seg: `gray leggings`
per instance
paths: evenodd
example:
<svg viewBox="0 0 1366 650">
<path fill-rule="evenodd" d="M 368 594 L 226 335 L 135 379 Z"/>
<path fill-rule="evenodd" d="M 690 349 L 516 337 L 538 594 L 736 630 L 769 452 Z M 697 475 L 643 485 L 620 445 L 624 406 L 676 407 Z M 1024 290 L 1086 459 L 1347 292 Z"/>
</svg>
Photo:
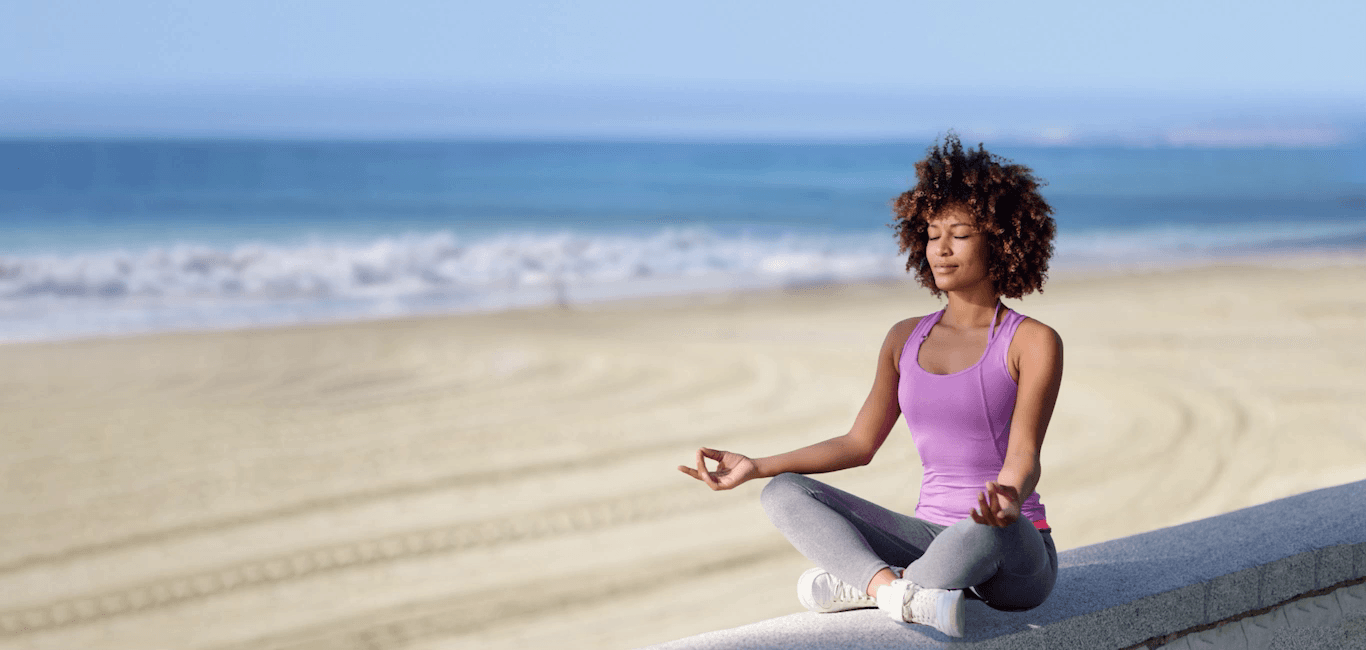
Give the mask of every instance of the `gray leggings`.
<svg viewBox="0 0 1366 650">
<path fill-rule="evenodd" d="M 974 523 L 969 517 L 948 527 L 900 514 L 803 475 L 786 473 L 773 477 L 762 491 L 761 502 L 771 521 L 805 557 L 846 583 L 865 589 L 877 572 L 891 566 L 906 567 L 904 577 L 925 588 L 966 589 L 969 595 L 996 609 L 1017 612 L 1039 606 L 1052 590 L 1057 574 L 1057 553 L 1050 533 L 1042 533 L 1023 517 L 1007 527 L 1000 528 Z"/>
</svg>

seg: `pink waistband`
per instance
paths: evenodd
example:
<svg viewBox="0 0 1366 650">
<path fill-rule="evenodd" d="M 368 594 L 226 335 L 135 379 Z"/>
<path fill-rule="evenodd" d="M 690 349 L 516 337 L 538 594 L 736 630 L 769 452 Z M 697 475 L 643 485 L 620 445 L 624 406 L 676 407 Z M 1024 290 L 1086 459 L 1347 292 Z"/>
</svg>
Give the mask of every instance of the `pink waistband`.
<svg viewBox="0 0 1366 650">
<path fill-rule="evenodd" d="M 1039 530 L 1050 530 L 1051 528 L 1045 519 L 1040 519 L 1042 520 L 1033 521 L 1034 526 Z"/>
</svg>

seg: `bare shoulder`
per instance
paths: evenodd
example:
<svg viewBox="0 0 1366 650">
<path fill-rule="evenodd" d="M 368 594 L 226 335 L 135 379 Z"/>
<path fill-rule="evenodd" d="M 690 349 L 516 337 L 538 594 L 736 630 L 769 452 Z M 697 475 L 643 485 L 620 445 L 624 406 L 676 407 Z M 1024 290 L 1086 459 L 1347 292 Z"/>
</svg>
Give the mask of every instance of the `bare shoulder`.
<svg viewBox="0 0 1366 650">
<path fill-rule="evenodd" d="M 1062 340 L 1059 334 L 1051 327 L 1033 318 L 1026 317 L 1019 326 L 1016 333 L 1016 340 L 1027 343 L 1031 347 L 1041 346 L 1061 348 Z"/>
<path fill-rule="evenodd" d="M 1018 379 L 1018 368 L 1022 361 L 1026 364 L 1042 364 L 1049 366 L 1059 363 L 1062 356 L 1063 343 L 1059 334 L 1051 327 L 1035 319 L 1027 317 L 1019 325 L 1011 345 L 1012 374 Z"/>
<path fill-rule="evenodd" d="M 924 316 L 918 316 L 902 320 L 892 325 L 884 342 L 884 350 L 890 351 L 892 361 L 895 367 L 900 367 L 900 358 L 906 343 L 915 328 Z"/>
<path fill-rule="evenodd" d="M 903 341 L 909 337 L 909 335 L 924 317 L 922 315 L 910 318 L 904 319 L 893 324 L 889 332 L 889 337 L 895 336 Z"/>
</svg>

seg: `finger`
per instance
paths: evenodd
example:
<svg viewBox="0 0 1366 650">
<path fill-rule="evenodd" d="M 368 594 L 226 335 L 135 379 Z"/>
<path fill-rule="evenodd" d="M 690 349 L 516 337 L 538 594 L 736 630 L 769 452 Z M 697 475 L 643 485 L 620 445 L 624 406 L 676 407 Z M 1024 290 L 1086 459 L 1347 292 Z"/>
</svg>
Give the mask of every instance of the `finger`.
<svg viewBox="0 0 1366 650">
<path fill-rule="evenodd" d="M 718 486 L 705 465 L 703 450 L 699 449 L 696 456 L 697 470 L 702 480 L 710 487 L 714 490 L 718 489 Z"/>
<path fill-rule="evenodd" d="M 990 525 L 997 527 L 1001 526 L 1001 510 L 998 501 L 994 495 L 987 500 L 987 515 L 989 519 Z"/>
<path fill-rule="evenodd" d="M 976 509 L 970 510 L 970 516 L 974 522 L 981 524 L 986 524 L 985 519 L 980 515 Z"/>
<path fill-rule="evenodd" d="M 700 479 L 695 469 L 680 465 L 676 468 L 680 471 L 696 479 Z"/>
<path fill-rule="evenodd" d="M 978 502 L 979 500 L 979 508 L 985 524 L 995 526 L 994 514 L 991 507 L 988 502 L 986 493 L 979 493 Z"/>
<path fill-rule="evenodd" d="M 726 452 L 718 450 L 703 447 L 699 450 L 705 457 L 720 461 Z"/>
</svg>

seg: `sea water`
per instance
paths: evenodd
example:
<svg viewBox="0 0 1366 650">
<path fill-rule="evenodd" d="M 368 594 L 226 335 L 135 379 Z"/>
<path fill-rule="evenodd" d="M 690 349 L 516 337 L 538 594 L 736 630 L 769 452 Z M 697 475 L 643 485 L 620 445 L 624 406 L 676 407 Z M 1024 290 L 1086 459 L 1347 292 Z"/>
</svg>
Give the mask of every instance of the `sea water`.
<svg viewBox="0 0 1366 650">
<path fill-rule="evenodd" d="M 347 320 L 575 303 L 649 294 L 886 279 L 903 275 L 905 266 L 891 228 L 890 200 L 914 184 L 914 163 L 925 154 L 925 143 L 845 144 L 297 141 L 88 139 L 0 141 L 0 341 L 42 340 L 176 330 Z M 1229 255 L 1254 258 L 1304 251 L 1366 251 L 1366 144 L 1328 148 L 1251 148 L 995 147 L 993 151 L 1035 170 L 1060 228 L 1054 267 L 1103 265 L 1143 266 L 1194 263 Z"/>
</svg>

